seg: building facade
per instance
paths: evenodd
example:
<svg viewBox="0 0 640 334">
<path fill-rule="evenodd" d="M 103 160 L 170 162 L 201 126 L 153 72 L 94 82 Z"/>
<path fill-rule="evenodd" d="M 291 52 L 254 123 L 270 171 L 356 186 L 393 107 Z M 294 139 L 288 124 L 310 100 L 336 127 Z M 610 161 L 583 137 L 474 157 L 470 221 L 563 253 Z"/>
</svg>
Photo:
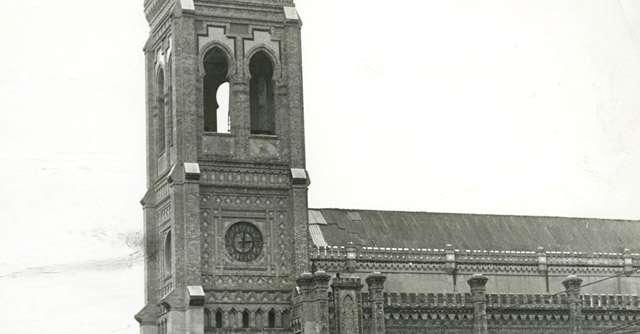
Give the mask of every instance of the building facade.
<svg viewBox="0 0 640 334">
<path fill-rule="evenodd" d="M 304 122 L 300 33 L 302 23 L 292 0 L 144 0 L 145 14 L 150 26 L 150 36 L 144 48 L 146 60 L 147 191 L 143 198 L 145 246 L 145 305 L 136 316 L 143 334 L 256 333 L 354 334 L 359 333 L 596 333 L 618 327 L 630 330 L 640 328 L 638 264 L 640 228 L 637 222 L 533 217 L 515 217 L 321 209 L 307 208 L 308 173 L 305 168 Z M 571 231 L 571 235 L 536 233 L 536 231 Z"/>
</svg>

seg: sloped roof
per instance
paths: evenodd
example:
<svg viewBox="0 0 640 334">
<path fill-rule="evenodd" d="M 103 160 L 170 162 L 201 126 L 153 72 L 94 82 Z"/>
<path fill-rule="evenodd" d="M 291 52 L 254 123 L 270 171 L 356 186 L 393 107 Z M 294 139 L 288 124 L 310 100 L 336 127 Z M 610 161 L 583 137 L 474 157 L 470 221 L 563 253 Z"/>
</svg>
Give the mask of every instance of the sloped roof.
<svg viewBox="0 0 640 334">
<path fill-rule="evenodd" d="M 321 240 L 331 246 L 341 246 L 350 243 L 367 246 L 409 248 L 444 248 L 446 244 L 452 244 L 455 248 L 475 250 L 535 251 L 539 247 L 552 251 L 591 252 L 622 252 L 626 247 L 633 252 L 640 252 L 640 221 L 578 218 L 467 214 L 335 209 L 309 209 L 314 219 L 310 221 L 315 233 L 314 241 Z"/>
</svg>

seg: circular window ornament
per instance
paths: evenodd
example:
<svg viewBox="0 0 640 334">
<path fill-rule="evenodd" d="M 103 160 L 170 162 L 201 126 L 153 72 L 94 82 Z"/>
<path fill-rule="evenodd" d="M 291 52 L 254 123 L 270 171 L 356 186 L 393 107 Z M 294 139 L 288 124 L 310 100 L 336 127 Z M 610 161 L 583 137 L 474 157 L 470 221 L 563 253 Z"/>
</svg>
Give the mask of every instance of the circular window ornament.
<svg viewBox="0 0 640 334">
<path fill-rule="evenodd" d="M 246 222 L 238 222 L 240 223 L 233 224 L 227 231 L 225 235 L 225 245 L 227 253 L 232 259 L 242 262 L 251 262 L 258 258 L 262 251 L 263 243 L 262 235 L 259 229 L 253 224 Z"/>
</svg>

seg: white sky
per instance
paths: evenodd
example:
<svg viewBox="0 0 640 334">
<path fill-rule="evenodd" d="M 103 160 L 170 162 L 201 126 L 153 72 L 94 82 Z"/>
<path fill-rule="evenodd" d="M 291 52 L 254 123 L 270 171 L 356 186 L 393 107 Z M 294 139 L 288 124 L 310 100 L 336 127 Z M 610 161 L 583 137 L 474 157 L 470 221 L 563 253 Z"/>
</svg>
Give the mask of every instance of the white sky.
<svg viewBox="0 0 640 334">
<path fill-rule="evenodd" d="M 443 0 L 439 1 L 377 0 L 297 0 L 302 21 L 308 170 L 311 176 L 310 206 L 320 207 L 570 216 L 640 219 L 640 1 L 632 0 Z M 126 258 L 136 250 L 132 242 L 143 223 L 138 202 L 144 192 L 144 69 L 142 47 L 148 34 L 140 0 L 113 0 L 99 3 L 83 0 L 35 1 L 0 1 L 0 176 L 0 202 L 4 204 L 0 216 L 0 332 L 5 333 L 138 333 L 132 316 L 142 305 L 142 270 Z"/>
</svg>

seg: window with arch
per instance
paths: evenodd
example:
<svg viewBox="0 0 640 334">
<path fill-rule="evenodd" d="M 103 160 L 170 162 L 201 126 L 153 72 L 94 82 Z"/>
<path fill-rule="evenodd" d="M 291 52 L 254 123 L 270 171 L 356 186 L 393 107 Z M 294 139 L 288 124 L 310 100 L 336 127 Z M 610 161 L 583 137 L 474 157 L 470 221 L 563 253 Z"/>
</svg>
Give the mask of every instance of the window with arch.
<svg viewBox="0 0 640 334">
<path fill-rule="evenodd" d="M 221 310 L 218 310 L 215 315 L 215 328 L 222 328 L 223 326 L 223 314 Z"/>
<path fill-rule="evenodd" d="M 171 274 L 172 268 L 172 242 L 171 231 L 170 231 L 166 234 L 165 238 L 164 247 L 164 272 L 165 276 Z"/>
<path fill-rule="evenodd" d="M 204 60 L 204 66 L 205 74 L 203 80 L 204 123 L 204 130 L 209 132 L 230 133 L 229 103 L 229 85 L 227 77 L 228 69 L 229 65 L 225 54 L 219 47 L 215 47 L 206 53 Z"/>
<path fill-rule="evenodd" d="M 242 314 L 242 328 L 249 328 L 249 323 L 250 325 L 249 319 L 250 315 L 248 310 L 244 310 L 244 311 Z"/>
<path fill-rule="evenodd" d="M 166 128 L 165 119 L 165 83 L 164 70 L 160 68 L 157 74 L 156 98 L 157 120 L 157 138 L 156 138 L 158 150 L 159 154 L 165 150 L 165 126 Z"/>
<path fill-rule="evenodd" d="M 276 315 L 274 310 L 273 309 L 269 311 L 268 316 L 268 328 L 275 328 L 276 326 Z"/>
<path fill-rule="evenodd" d="M 206 328 L 210 328 L 211 326 L 211 314 L 209 310 L 210 309 L 205 308 L 204 311 L 204 327 Z"/>
<path fill-rule="evenodd" d="M 257 134 L 275 135 L 275 103 L 273 77 L 273 65 L 270 59 L 263 51 L 259 51 L 252 56 L 249 64 L 249 68 L 251 76 L 250 83 L 250 112 L 251 134 Z"/>
</svg>

